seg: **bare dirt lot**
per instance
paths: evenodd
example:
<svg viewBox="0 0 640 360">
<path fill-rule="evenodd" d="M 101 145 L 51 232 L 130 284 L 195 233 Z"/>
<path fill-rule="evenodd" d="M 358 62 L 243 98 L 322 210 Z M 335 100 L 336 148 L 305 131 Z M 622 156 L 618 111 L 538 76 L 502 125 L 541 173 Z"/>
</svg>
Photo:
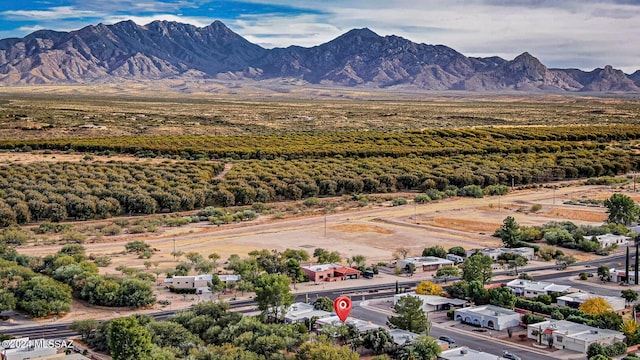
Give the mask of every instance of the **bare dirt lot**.
<svg viewBox="0 0 640 360">
<path fill-rule="evenodd" d="M 118 265 L 143 268 L 144 259 L 138 259 L 134 254 L 121 254 L 127 242 L 140 239 L 152 245 L 157 251 L 150 260 L 158 263 L 158 269 L 166 269 L 176 264 L 171 253 L 174 249 L 186 252 L 194 251 L 206 255 L 215 252 L 221 255 L 221 263 L 231 254 L 245 255 L 254 249 L 304 249 L 311 253 L 316 248 L 321 247 L 331 251 L 338 251 L 344 258 L 359 254 L 367 257 L 367 262 L 390 261 L 395 250 L 401 247 L 408 248 L 413 256 L 420 254 L 423 248 L 437 244 L 446 247 L 461 246 L 467 249 L 481 247 L 500 246 L 500 241 L 492 235 L 506 216 L 513 216 L 519 224 L 528 226 L 544 224 L 548 222 L 569 220 L 577 224 L 600 225 L 606 218 L 605 208 L 562 204 L 569 200 L 607 198 L 615 191 L 623 191 L 635 197 L 629 189 L 615 190 L 608 186 L 594 186 L 572 185 L 553 190 L 543 188 L 511 191 L 507 196 L 479 198 L 453 198 L 425 204 L 412 204 L 393 207 L 388 204 L 372 205 L 351 211 L 315 216 L 310 215 L 295 218 L 275 219 L 271 216 L 261 216 L 258 220 L 237 224 L 218 226 L 202 223 L 198 223 L 176 228 L 165 228 L 154 234 L 124 235 L 105 238 L 101 242 L 84 244 L 89 254 L 113 255 L 113 263 L 101 271 L 114 274 Z M 62 245 L 31 245 L 20 247 L 20 252 L 31 255 L 44 255 L 56 252 Z M 530 209 L 538 203 L 542 208 L 535 212 Z"/>
</svg>

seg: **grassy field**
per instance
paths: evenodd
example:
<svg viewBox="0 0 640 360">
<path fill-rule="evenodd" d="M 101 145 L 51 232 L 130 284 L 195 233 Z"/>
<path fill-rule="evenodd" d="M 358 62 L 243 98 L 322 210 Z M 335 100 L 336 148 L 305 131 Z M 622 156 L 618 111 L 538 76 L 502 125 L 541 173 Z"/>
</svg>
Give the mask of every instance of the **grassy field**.
<svg viewBox="0 0 640 360">
<path fill-rule="evenodd" d="M 486 95 L 453 93 L 427 94 L 394 94 L 348 90 L 323 90 L 328 96 L 314 96 L 294 92 L 282 94 L 275 98 L 247 93 L 214 95 L 203 94 L 160 93 L 153 97 L 137 92 L 117 92 L 107 86 L 103 89 L 93 89 L 102 96 L 91 95 L 91 88 L 74 87 L 0 88 L 0 138 L 6 139 L 63 138 L 117 136 L 268 134 L 287 132 L 367 130 L 391 131 L 488 126 L 575 125 L 635 124 L 640 116 L 640 101 L 631 99 L 541 95 Z M 89 124 L 105 128 L 83 129 L 78 126 Z"/>
</svg>

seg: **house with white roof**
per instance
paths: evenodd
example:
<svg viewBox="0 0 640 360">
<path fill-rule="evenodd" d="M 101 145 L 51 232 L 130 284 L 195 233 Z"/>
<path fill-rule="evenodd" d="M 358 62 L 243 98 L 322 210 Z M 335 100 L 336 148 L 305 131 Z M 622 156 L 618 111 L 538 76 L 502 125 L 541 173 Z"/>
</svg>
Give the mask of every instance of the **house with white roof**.
<svg viewBox="0 0 640 360">
<path fill-rule="evenodd" d="M 542 295 L 548 295 L 554 293 L 564 293 L 570 290 L 572 286 L 561 285 L 557 285 L 549 282 L 533 281 L 521 279 L 516 279 L 507 283 L 506 286 L 510 288 L 517 296 L 523 296 L 527 298 L 533 298 Z"/>
<path fill-rule="evenodd" d="M 615 244 L 621 246 L 619 245 L 624 245 L 628 244 L 631 239 L 630 237 L 622 235 L 615 235 L 610 233 L 608 234 L 600 235 L 596 236 L 597 241 L 599 242 L 602 247 L 606 247 L 611 246 Z"/>
<path fill-rule="evenodd" d="M 623 297 L 602 296 L 590 293 L 580 292 L 575 292 L 557 298 L 557 302 L 558 306 L 567 306 L 573 308 L 577 308 L 583 303 L 587 300 L 591 298 L 603 298 L 611 307 L 615 312 L 621 311 L 625 309 L 626 305 L 626 301 Z"/>
<path fill-rule="evenodd" d="M 198 288 L 208 288 L 213 279 L 213 275 L 209 274 L 200 274 L 202 275 L 180 276 L 174 276 L 170 278 L 165 279 L 164 283 L 172 286 L 177 289 Z"/>
<path fill-rule="evenodd" d="M 319 318 L 317 319 L 328 317 L 334 315 L 333 313 L 321 310 L 316 310 L 312 304 L 298 302 L 291 305 L 285 311 L 284 317 L 285 323 L 294 323 L 303 322 L 314 317 Z"/>
<path fill-rule="evenodd" d="M 609 272 L 612 278 L 612 281 L 617 283 L 624 282 L 625 282 L 626 278 L 626 273 L 624 269 L 620 269 L 610 268 Z M 635 283 L 635 272 L 633 269 L 629 269 L 628 273 L 629 275 L 629 283 Z"/>
<path fill-rule="evenodd" d="M 620 342 L 624 342 L 626 337 L 623 333 L 617 331 L 597 328 L 581 324 L 563 320 L 549 320 L 542 322 L 528 325 L 527 330 L 528 338 L 537 340 L 543 344 L 549 344 L 558 349 L 566 349 L 583 353 L 586 353 L 588 348 L 591 344 L 598 343 L 604 346 L 608 346 Z"/>
<path fill-rule="evenodd" d="M 375 324 L 371 322 L 358 319 L 352 317 L 348 317 L 344 323 L 345 324 L 351 324 L 355 326 L 358 331 L 362 334 L 366 333 L 370 331 L 382 328 L 382 326 Z M 316 329 L 320 329 L 325 326 L 330 325 L 338 325 L 344 324 L 336 314 L 331 314 L 330 316 L 324 317 L 316 320 L 315 325 Z"/>
<path fill-rule="evenodd" d="M 402 346 L 407 345 L 413 342 L 416 338 L 421 335 L 414 333 L 407 330 L 399 329 L 392 329 L 387 332 L 391 335 L 396 346 Z"/>
<path fill-rule="evenodd" d="M 431 256 L 425 256 L 423 257 L 409 257 L 402 259 L 397 259 L 397 265 L 403 269 L 407 267 L 407 265 L 412 264 L 415 266 L 415 271 L 434 271 L 444 266 L 454 265 L 454 262 L 450 260 Z"/>
<path fill-rule="evenodd" d="M 402 298 L 408 296 L 412 296 L 418 298 L 422 301 L 422 307 L 423 311 L 428 312 L 436 311 L 441 310 L 448 310 L 455 307 L 465 307 L 468 301 L 464 300 L 433 295 L 425 295 L 417 294 L 414 292 L 408 292 L 394 295 L 394 306 Z"/>
<path fill-rule="evenodd" d="M 461 347 L 442 351 L 438 358 L 440 360 L 495 360 L 502 359 L 500 356 L 468 348 L 469 347 Z"/>
<path fill-rule="evenodd" d="M 466 256 L 467 258 L 476 253 L 491 257 L 493 261 L 497 261 L 500 256 L 504 254 L 519 255 L 529 260 L 535 259 L 535 249 L 529 247 L 507 248 L 493 248 L 475 249 L 466 251 Z"/>
<path fill-rule="evenodd" d="M 454 320 L 473 325 L 496 330 L 503 330 L 520 324 L 521 318 L 521 314 L 512 310 L 492 305 L 481 305 L 483 306 L 469 307 L 454 310 Z"/>
</svg>

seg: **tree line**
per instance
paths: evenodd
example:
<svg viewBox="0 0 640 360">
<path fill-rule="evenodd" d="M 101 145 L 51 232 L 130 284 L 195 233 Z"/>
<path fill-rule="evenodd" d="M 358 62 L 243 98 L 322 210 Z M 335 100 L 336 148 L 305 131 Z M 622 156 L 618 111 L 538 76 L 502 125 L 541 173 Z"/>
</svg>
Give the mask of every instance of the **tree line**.
<svg viewBox="0 0 640 360">
<path fill-rule="evenodd" d="M 235 159 L 261 159 L 270 160 L 280 157 L 290 159 L 331 157 L 340 155 L 346 157 L 369 157 L 376 156 L 403 157 L 413 154 L 419 156 L 449 156 L 457 154 L 470 155 L 485 155 L 499 153 L 554 153 L 575 149 L 605 149 L 608 142 L 640 139 L 640 129 L 632 125 L 524 127 L 505 128 L 433 129 L 399 132 L 368 131 L 364 132 L 309 132 L 302 133 L 288 132 L 266 135 L 204 136 L 178 136 L 118 137 L 55 139 L 14 139 L 0 140 L 0 149 L 71 150 L 86 152 L 100 152 L 105 151 L 153 156 L 169 155 L 195 159 L 209 158 L 216 159 L 230 158 Z"/>
</svg>

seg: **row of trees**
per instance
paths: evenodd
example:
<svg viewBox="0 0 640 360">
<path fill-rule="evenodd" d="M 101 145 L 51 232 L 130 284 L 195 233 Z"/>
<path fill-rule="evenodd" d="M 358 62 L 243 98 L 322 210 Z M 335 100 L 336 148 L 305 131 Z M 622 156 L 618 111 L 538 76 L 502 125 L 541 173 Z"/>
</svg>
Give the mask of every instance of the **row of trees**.
<svg viewBox="0 0 640 360">
<path fill-rule="evenodd" d="M 348 152 L 341 153 L 340 146 L 354 146 L 353 138 L 346 138 L 344 133 L 332 133 L 319 136 L 294 135 L 306 149 L 315 141 L 334 150 L 297 160 L 300 156 L 294 149 L 284 153 L 287 159 L 238 161 L 224 179 L 213 178 L 223 169 L 221 163 L 185 162 L 150 164 L 113 162 L 105 163 L 87 163 L 12 164 L 0 167 L 0 226 L 44 220 L 61 221 L 70 218 L 80 220 L 138 213 L 147 214 L 164 211 L 192 210 L 209 206 L 227 206 L 345 194 L 394 192 L 404 190 L 438 190 L 452 195 L 479 196 L 495 192 L 487 187 L 508 184 L 530 184 L 555 179 L 616 175 L 640 168 L 637 155 L 628 151 L 616 150 L 598 143 L 599 140 L 631 136 L 626 129 L 611 129 L 612 136 L 603 135 L 589 143 L 588 138 L 573 143 L 544 146 L 534 151 L 524 151 L 534 145 L 520 144 L 520 151 L 512 152 L 514 145 L 504 145 L 502 141 L 519 137 L 518 130 L 526 133 L 522 138 L 539 138 L 523 128 L 502 134 L 502 130 L 485 132 L 438 134 L 449 148 L 439 143 L 432 151 L 446 151 L 445 156 L 417 156 L 414 152 L 424 152 L 423 133 L 363 135 L 377 153 L 355 158 Z M 389 141 L 405 152 L 396 156 L 380 156 L 389 150 Z M 562 136 L 551 130 L 542 130 L 542 138 Z M 276 138 L 252 145 L 251 154 Z M 110 138 L 107 142 L 123 151 L 117 144 L 122 138 Z M 96 141 L 100 139 L 75 139 L 80 142 Z M 221 137 L 215 141 L 226 142 L 231 138 Z M 164 146 L 168 143 L 153 142 L 154 146 Z M 447 149 L 454 149 L 457 155 L 449 154 Z M 539 142 L 547 140 L 519 140 Z M 436 140 L 424 138 L 428 143 Z M 136 139 L 133 143 L 148 140 Z"/>
<path fill-rule="evenodd" d="M 96 218 L 104 218 L 124 214 L 148 214 L 164 211 L 178 211 L 191 210 L 219 203 L 219 195 L 211 184 L 212 179 L 223 167 L 217 163 L 175 163 L 145 164 L 121 162 L 109 162 L 107 163 L 61 163 L 9 165 L 0 167 L 0 228 L 15 223 L 25 223 L 44 220 L 61 221 L 68 219 L 84 220 Z"/>
<path fill-rule="evenodd" d="M 482 128 L 466 129 L 434 129 L 393 133 L 377 131 L 357 132 L 285 133 L 266 135 L 207 136 L 120 137 L 56 139 L 17 139 L 0 141 L 0 148 L 13 149 L 28 147 L 32 149 L 49 149 L 85 151 L 89 152 L 106 151 L 160 156 L 166 154 L 192 158 L 274 159 L 278 157 L 295 158 L 313 157 L 354 156 L 362 157 L 381 156 L 403 157 L 412 154 L 420 156 L 448 156 L 456 154 L 468 154 L 521 153 L 555 153 L 577 148 L 591 149 L 606 148 L 606 143 L 617 140 L 630 140 L 640 138 L 640 131 L 633 125 L 609 125 L 611 126 Z"/>
</svg>

